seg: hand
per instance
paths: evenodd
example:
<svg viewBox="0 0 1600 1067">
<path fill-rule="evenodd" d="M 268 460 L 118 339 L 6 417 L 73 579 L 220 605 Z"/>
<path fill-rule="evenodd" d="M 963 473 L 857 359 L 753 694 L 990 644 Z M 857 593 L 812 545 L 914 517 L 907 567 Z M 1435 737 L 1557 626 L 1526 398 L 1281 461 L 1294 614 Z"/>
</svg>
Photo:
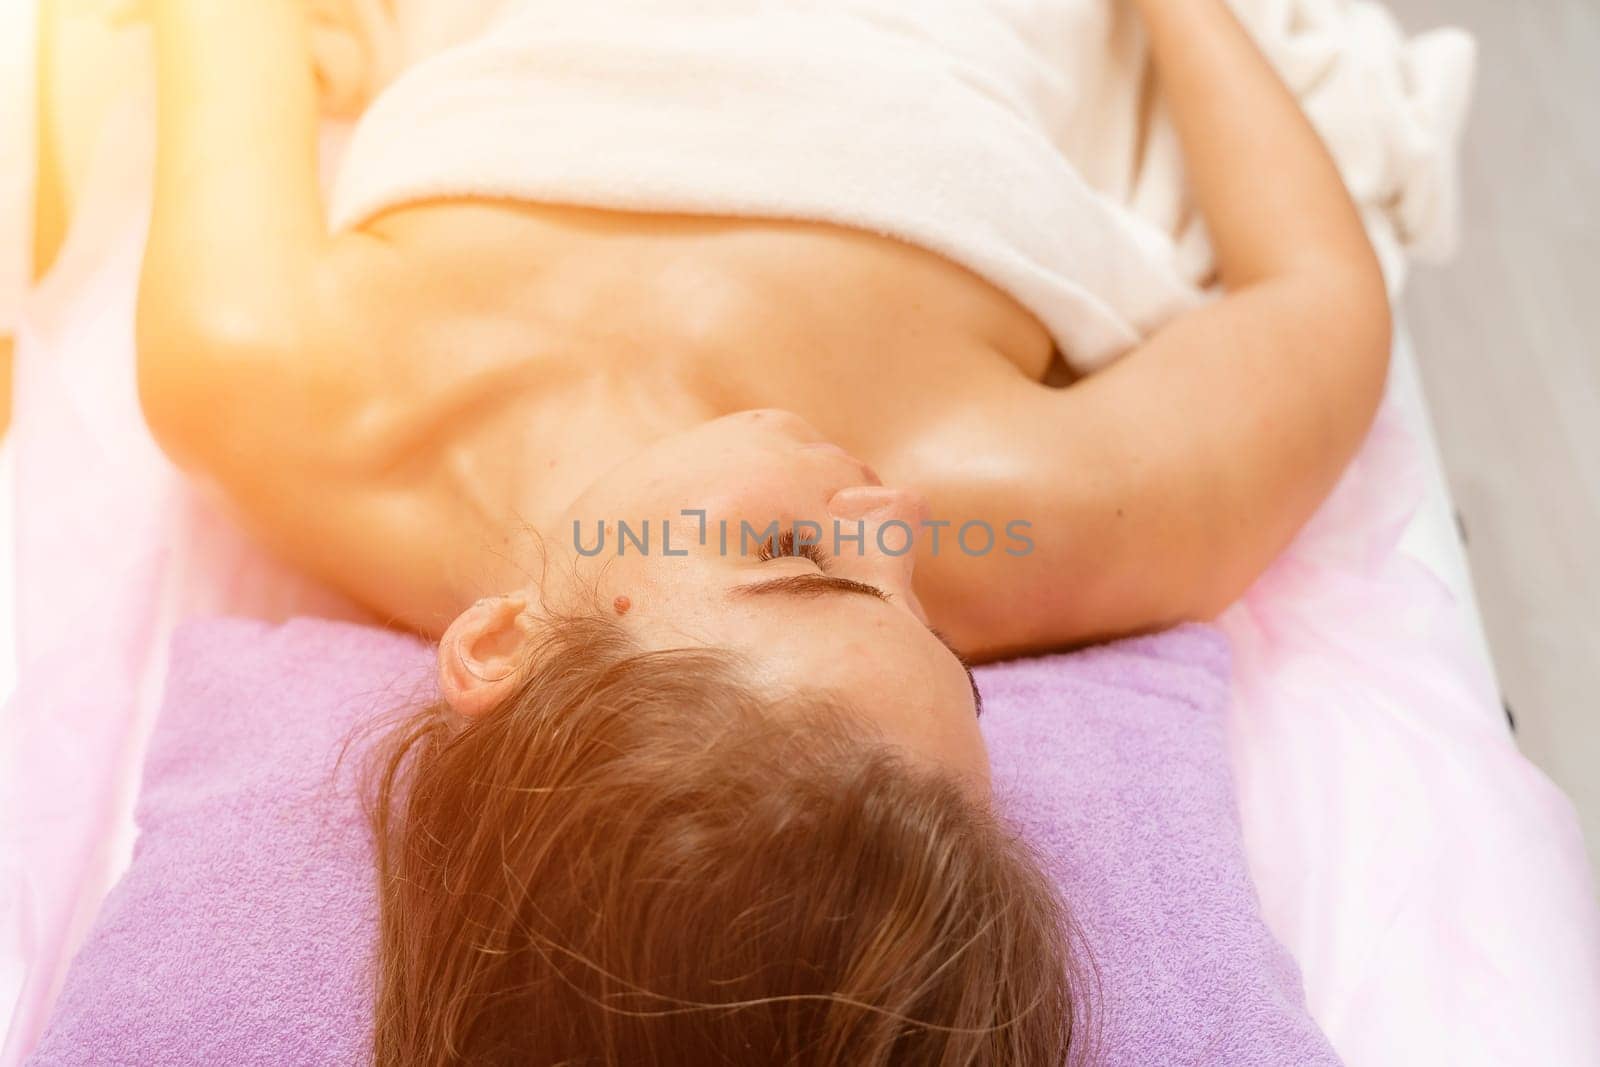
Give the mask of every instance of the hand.
<svg viewBox="0 0 1600 1067">
<path fill-rule="evenodd" d="M 310 49 L 322 113 L 339 118 L 352 118 L 358 115 L 387 79 L 394 35 L 391 4 L 378 0 L 305 0 L 307 13 Z"/>
</svg>

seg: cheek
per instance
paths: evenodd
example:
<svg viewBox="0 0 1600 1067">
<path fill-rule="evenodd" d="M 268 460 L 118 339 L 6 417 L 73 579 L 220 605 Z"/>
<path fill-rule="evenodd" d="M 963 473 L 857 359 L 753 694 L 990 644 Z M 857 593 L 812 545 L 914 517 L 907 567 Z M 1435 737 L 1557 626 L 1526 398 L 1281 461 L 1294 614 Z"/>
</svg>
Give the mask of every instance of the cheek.
<svg viewBox="0 0 1600 1067">
<path fill-rule="evenodd" d="M 962 746 L 971 765 L 981 771 L 982 776 L 987 782 L 990 766 L 986 742 L 975 715 L 964 721 L 963 727 L 964 738 Z"/>
</svg>

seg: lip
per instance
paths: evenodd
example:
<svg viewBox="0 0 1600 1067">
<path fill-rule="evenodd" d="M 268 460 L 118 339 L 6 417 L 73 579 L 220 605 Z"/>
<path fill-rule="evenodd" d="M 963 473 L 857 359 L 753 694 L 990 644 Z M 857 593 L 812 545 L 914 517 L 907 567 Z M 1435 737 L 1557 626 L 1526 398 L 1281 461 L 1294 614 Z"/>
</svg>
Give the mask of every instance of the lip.
<svg viewBox="0 0 1600 1067">
<path fill-rule="evenodd" d="M 884 484 L 874 469 L 849 453 L 841 447 L 830 442 L 818 442 L 800 446 L 800 451 L 822 452 L 837 456 L 849 462 L 858 469 L 865 483 L 874 486 L 880 486 Z"/>
</svg>

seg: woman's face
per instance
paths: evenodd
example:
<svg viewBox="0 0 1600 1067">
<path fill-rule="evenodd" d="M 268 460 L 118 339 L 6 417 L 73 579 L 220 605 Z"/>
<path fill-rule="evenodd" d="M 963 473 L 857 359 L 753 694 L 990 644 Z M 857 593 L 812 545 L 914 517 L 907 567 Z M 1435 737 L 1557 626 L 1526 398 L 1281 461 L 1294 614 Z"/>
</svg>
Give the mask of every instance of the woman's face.
<svg viewBox="0 0 1600 1067">
<path fill-rule="evenodd" d="M 730 415 L 660 442 L 597 480 L 574 504 L 563 522 L 559 555 L 574 560 L 570 575 L 585 595 L 592 589 L 646 648 L 716 646 L 743 654 L 758 683 L 776 693 L 822 690 L 874 723 L 886 739 L 988 788 L 988 760 L 977 724 L 977 694 L 965 666 L 929 626 L 912 590 L 913 557 L 908 536 L 924 516 L 924 503 L 917 493 L 883 486 L 870 469 L 821 437 L 805 420 L 783 411 L 763 410 Z M 546 568 L 547 582 L 562 567 Z"/>
</svg>

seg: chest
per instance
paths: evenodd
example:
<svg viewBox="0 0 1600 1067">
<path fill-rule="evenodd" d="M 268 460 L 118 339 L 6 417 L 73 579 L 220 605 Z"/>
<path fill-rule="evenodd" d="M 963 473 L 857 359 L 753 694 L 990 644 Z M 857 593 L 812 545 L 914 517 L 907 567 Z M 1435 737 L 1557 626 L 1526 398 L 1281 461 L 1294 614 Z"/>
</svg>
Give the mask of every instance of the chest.
<svg viewBox="0 0 1600 1067">
<path fill-rule="evenodd" d="M 414 442 L 407 467 L 444 512 L 477 525 L 494 526 L 512 514 L 545 515 L 558 511 L 602 473 L 655 439 L 734 411 L 770 407 L 792 410 L 871 463 L 885 462 L 1001 380 L 1038 380 L 1053 352 L 1048 334 L 1026 310 L 976 276 L 928 252 L 861 232 L 810 224 L 644 216 L 540 206 L 449 205 L 401 213 L 384 224 L 407 265 L 406 299 L 380 302 L 392 309 L 373 358 L 397 364 L 380 370 Z"/>
</svg>

